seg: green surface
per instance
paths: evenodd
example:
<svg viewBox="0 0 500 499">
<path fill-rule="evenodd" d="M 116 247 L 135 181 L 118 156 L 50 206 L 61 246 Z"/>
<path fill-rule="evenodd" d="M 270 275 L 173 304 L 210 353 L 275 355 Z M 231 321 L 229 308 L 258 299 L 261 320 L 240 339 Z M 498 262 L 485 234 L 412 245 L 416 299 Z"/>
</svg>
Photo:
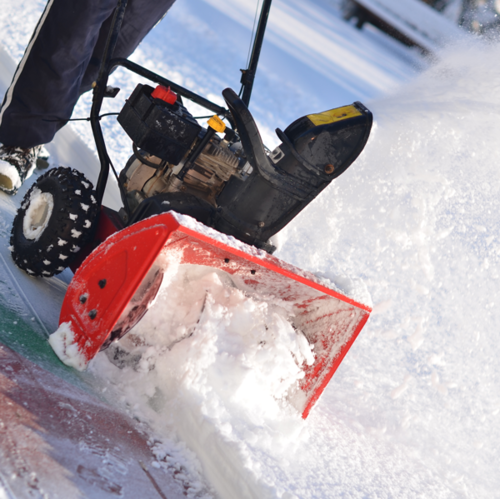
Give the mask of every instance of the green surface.
<svg viewBox="0 0 500 499">
<path fill-rule="evenodd" d="M 20 278 L 19 273 L 13 262 L 8 249 L 12 222 L 19 204 L 32 183 L 41 172 L 36 170 L 34 175 L 21 188 L 16 196 L 8 196 L 0 192 L 0 342 L 13 350 L 20 355 L 57 376 L 88 392 L 97 394 L 101 391 L 94 389 L 101 384 L 93 375 L 87 372 L 79 372 L 63 364 L 54 353 L 47 340 L 48 334 L 53 332 L 57 324 L 44 323 L 40 317 L 44 313 L 43 307 L 52 307 L 52 302 L 47 297 L 56 296 L 58 300 L 62 300 L 63 292 L 58 295 L 54 290 L 55 284 L 49 280 L 38 278 Z M 57 317 L 60 303 L 53 302 L 53 317 Z"/>
<path fill-rule="evenodd" d="M 20 355 L 57 376 L 86 391 L 96 395 L 94 388 L 98 383 L 94 376 L 87 372 L 80 372 L 63 364 L 55 354 L 47 341 L 43 327 L 38 322 L 27 310 L 21 310 L 19 300 L 13 301 L 14 296 L 7 297 L 3 295 L 0 298 L 0 342 Z M 8 306 L 5 302 L 5 298 L 10 298 Z M 5 286 L 2 286 L 1 290 L 5 291 Z"/>
</svg>

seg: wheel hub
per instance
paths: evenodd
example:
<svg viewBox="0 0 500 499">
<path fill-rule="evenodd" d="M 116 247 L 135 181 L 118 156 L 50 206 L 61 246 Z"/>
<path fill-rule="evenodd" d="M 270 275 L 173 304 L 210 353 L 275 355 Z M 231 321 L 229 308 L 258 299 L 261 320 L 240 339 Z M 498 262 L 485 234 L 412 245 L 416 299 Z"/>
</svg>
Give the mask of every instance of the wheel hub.
<svg viewBox="0 0 500 499">
<path fill-rule="evenodd" d="M 31 240 L 38 240 L 44 231 L 48 224 L 52 214 L 54 206 L 54 199 L 52 194 L 47 192 L 43 192 L 38 189 L 34 189 L 30 198 L 30 201 L 23 222 L 23 233 L 26 239 Z"/>
</svg>

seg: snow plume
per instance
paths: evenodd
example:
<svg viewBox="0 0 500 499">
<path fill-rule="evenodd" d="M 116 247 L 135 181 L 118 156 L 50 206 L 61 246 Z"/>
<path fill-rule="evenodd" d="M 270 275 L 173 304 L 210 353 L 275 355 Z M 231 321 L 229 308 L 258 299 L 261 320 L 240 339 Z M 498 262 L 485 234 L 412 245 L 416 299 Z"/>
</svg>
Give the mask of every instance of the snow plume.
<svg viewBox="0 0 500 499">
<path fill-rule="evenodd" d="M 169 448 L 173 427 L 200 459 L 206 476 L 222 498 L 247 497 L 266 497 L 268 486 L 262 478 L 261 465 L 255 458 L 256 452 L 279 456 L 294 452 L 305 427 L 300 415 L 288 405 L 285 397 L 303 375 L 299 365 L 312 359 L 313 355 L 306 341 L 298 335 L 288 321 L 291 312 L 285 303 L 270 303 L 244 293 L 233 285 L 229 275 L 206 267 L 180 266 L 169 270 L 156 303 L 134 330 L 109 349 L 107 357 L 102 353 L 92 367 L 115 386 L 115 390 L 136 417 L 149 423 L 159 435 L 154 446 L 155 455 L 162 466 L 176 466 Z M 198 487 L 190 492 L 199 498 L 205 489 Z M 194 482 L 192 476 L 186 483 Z"/>
<path fill-rule="evenodd" d="M 500 435 L 495 416 L 500 409 L 500 391 L 486 387 L 500 386 L 500 369 L 498 363 L 498 331 L 500 320 L 500 172 L 500 93 L 500 44 L 479 42 L 447 48 L 429 70 L 391 96 L 364 104 L 374 113 L 374 127 L 368 144 L 358 161 L 285 229 L 282 235 L 284 244 L 277 256 L 309 270 L 361 275 L 375 303 L 372 317 L 325 392 L 324 405 L 341 408 L 349 400 L 345 422 L 360 424 L 367 431 L 383 430 L 386 440 L 396 442 L 410 454 L 424 456 L 434 481 L 454 496 L 488 497 L 488 491 L 500 489 L 497 472 Z M 412 496 L 407 489 L 403 496 Z"/>
</svg>

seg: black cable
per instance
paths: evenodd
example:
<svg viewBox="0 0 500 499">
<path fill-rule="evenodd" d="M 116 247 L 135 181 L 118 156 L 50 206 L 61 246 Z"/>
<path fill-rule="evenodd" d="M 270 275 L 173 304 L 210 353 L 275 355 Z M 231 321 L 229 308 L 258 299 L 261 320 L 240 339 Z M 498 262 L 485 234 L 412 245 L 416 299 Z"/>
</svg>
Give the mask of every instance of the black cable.
<svg viewBox="0 0 500 499">
<path fill-rule="evenodd" d="M 205 116 L 200 116 L 192 117 L 197 120 L 204 119 L 208 119 L 213 117 L 215 115 L 213 114 Z M 223 120 L 227 119 L 226 118 L 226 116 L 217 115 Z"/>
<path fill-rule="evenodd" d="M 55 119 L 42 119 L 42 121 L 49 122 L 62 122 L 66 123 L 72 121 L 89 121 L 92 119 L 89 117 L 85 118 L 77 118 L 63 119 L 59 118 Z M 99 116 L 99 120 L 104 117 L 112 116 L 116 116 L 120 114 L 116 112 L 114 113 L 106 113 Z"/>
</svg>

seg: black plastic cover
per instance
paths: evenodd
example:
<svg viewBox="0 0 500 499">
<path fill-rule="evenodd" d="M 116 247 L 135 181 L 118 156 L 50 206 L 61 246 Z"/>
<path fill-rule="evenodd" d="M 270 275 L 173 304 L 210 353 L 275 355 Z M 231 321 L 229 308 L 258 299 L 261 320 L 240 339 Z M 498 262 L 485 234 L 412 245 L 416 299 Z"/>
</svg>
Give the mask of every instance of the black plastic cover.
<svg viewBox="0 0 500 499">
<path fill-rule="evenodd" d="M 258 129 L 248 109 L 232 89 L 225 89 L 223 95 L 233 116 L 248 161 L 254 169 L 246 180 L 234 177 L 230 179 L 217 199 L 219 208 L 216 215 L 215 228 L 221 232 L 231 235 L 245 242 L 267 250 L 269 246 L 267 241 L 287 224 L 316 197 L 335 178 L 345 171 L 359 155 L 367 142 L 372 123 L 372 114 L 361 103 L 355 103 L 352 117 L 317 126 L 307 117 L 300 118 L 284 131 L 276 130 L 282 142 L 270 157 L 266 153 Z"/>
<path fill-rule="evenodd" d="M 176 166 L 189 150 L 201 131 L 201 127 L 186 109 L 179 103 L 172 105 L 161 100 L 152 98 L 151 95 L 153 88 L 147 85 L 139 84 L 126 102 L 118 117 L 118 121 L 137 147 Z"/>
</svg>

